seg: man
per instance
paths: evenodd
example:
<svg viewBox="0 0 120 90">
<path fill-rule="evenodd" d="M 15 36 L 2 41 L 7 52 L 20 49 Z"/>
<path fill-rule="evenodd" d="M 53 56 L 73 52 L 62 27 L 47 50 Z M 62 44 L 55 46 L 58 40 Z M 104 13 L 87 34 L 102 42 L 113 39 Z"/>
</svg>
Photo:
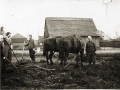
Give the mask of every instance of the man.
<svg viewBox="0 0 120 90">
<path fill-rule="evenodd" d="M 32 35 L 29 35 L 29 39 L 27 43 L 26 42 L 25 46 L 28 46 L 30 57 L 33 62 L 35 61 L 35 51 L 34 47 L 35 49 L 35 44 L 33 38 L 32 40 Z"/>
<path fill-rule="evenodd" d="M 94 64 L 95 64 L 95 60 L 94 56 L 95 58 L 96 47 L 93 41 L 92 42 L 92 37 L 90 36 L 88 36 L 88 42 L 86 44 L 86 51 L 87 59 L 89 63 L 90 66 L 92 61 L 93 63 Z"/>
</svg>

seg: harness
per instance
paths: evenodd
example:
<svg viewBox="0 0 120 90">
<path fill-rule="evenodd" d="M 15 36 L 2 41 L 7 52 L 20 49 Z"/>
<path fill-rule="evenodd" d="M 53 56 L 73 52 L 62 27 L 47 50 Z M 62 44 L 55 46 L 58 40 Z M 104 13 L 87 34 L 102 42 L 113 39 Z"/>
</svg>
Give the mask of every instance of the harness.
<svg viewBox="0 0 120 90">
<path fill-rule="evenodd" d="M 77 38 L 80 42 L 81 44 L 81 41 L 78 36 L 75 36 L 75 38 Z M 82 50 L 82 46 L 81 48 L 80 52 Z"/>
<path fill-rule="evenodd" d="M 75 38 L 77 38 L 80 42 L 81 44 L 81 41 L 78 36 L 75 36 Z"/>
</svg>

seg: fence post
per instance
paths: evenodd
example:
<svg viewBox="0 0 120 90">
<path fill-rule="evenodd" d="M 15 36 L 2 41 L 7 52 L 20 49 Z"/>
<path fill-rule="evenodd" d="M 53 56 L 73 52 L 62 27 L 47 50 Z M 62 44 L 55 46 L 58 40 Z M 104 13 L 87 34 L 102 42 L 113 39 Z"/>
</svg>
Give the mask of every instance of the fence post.
<svg viewBox="0 0 120 90">
<path fill-rule="evenodd" d="M 115 38 L 114 40 L 114 50 L 115 48 Z"/>
</svg>

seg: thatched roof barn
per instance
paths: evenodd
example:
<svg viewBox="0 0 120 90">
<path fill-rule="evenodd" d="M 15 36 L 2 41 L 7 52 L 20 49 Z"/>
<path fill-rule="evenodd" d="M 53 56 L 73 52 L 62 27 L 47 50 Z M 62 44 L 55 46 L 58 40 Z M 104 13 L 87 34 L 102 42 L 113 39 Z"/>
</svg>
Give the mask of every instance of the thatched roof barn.
<svg viewBox="0 0 120 90">
<path fill-rule="evenodd" d="M 16 34 L 15 35 L 11 37 L 12 43 L 24 43 L 25 40 L 26 42 L 27 38 L 22 35 L 18 33 Z"/>
<path fill-rule="evenodd" d="M 97 47 L 99 47 L 99 35 L 97 34 L 97 30 L 95 25 L 93 19 L 89 18 L 72 18 L 56 17 L 47 17 L 45 20 L 45 27 L 44 34 L 44 38 L 53 37 L 58 37 L 71 35 L 75 35 L 83 37 L 84 41 L 87 42 L 87 36 L 91 36 L 93 37 L 93 41 L 95 42 Z"/>
<path fill-rule="evenodd" d="M 47 19 L 46 17 L 45 24 L 45 29 L 44 38 L 51 37 L 62 36 L 71 35 L 69 34 L 74 34 L 80 36 L 90 36 L 88 35 L 93 36 L 99 36 L 96 34 L 97 30 L 96 27 L 92 19 L 90 18 L 58 18 L 48 17 Z"/>
<path fill-rule="evenodd" d="M 24 41 L 26 41 L 28 39 L 22 35 L 18 33 L 16 34 L 15 35 L 11 37 L 11 40 L 13 45 L 13 49 L 18 50 L 22 50 L 23 48 Z M 27 47 L 24 48 L 27 49 Z"/>
</svg>

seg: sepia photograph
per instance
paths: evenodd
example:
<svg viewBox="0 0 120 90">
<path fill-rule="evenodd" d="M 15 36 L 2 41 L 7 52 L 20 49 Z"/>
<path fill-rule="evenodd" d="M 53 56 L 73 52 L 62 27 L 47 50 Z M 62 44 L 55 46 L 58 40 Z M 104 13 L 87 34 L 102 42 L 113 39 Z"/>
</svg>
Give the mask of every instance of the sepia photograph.
<svg viewBox="0 0 120 90">
<path fill-rule="evenodd" d="M 0 90 L 28 90 L 61 89 L 120 89 L 120 0 L 0 0 Z"/>
</svg>

